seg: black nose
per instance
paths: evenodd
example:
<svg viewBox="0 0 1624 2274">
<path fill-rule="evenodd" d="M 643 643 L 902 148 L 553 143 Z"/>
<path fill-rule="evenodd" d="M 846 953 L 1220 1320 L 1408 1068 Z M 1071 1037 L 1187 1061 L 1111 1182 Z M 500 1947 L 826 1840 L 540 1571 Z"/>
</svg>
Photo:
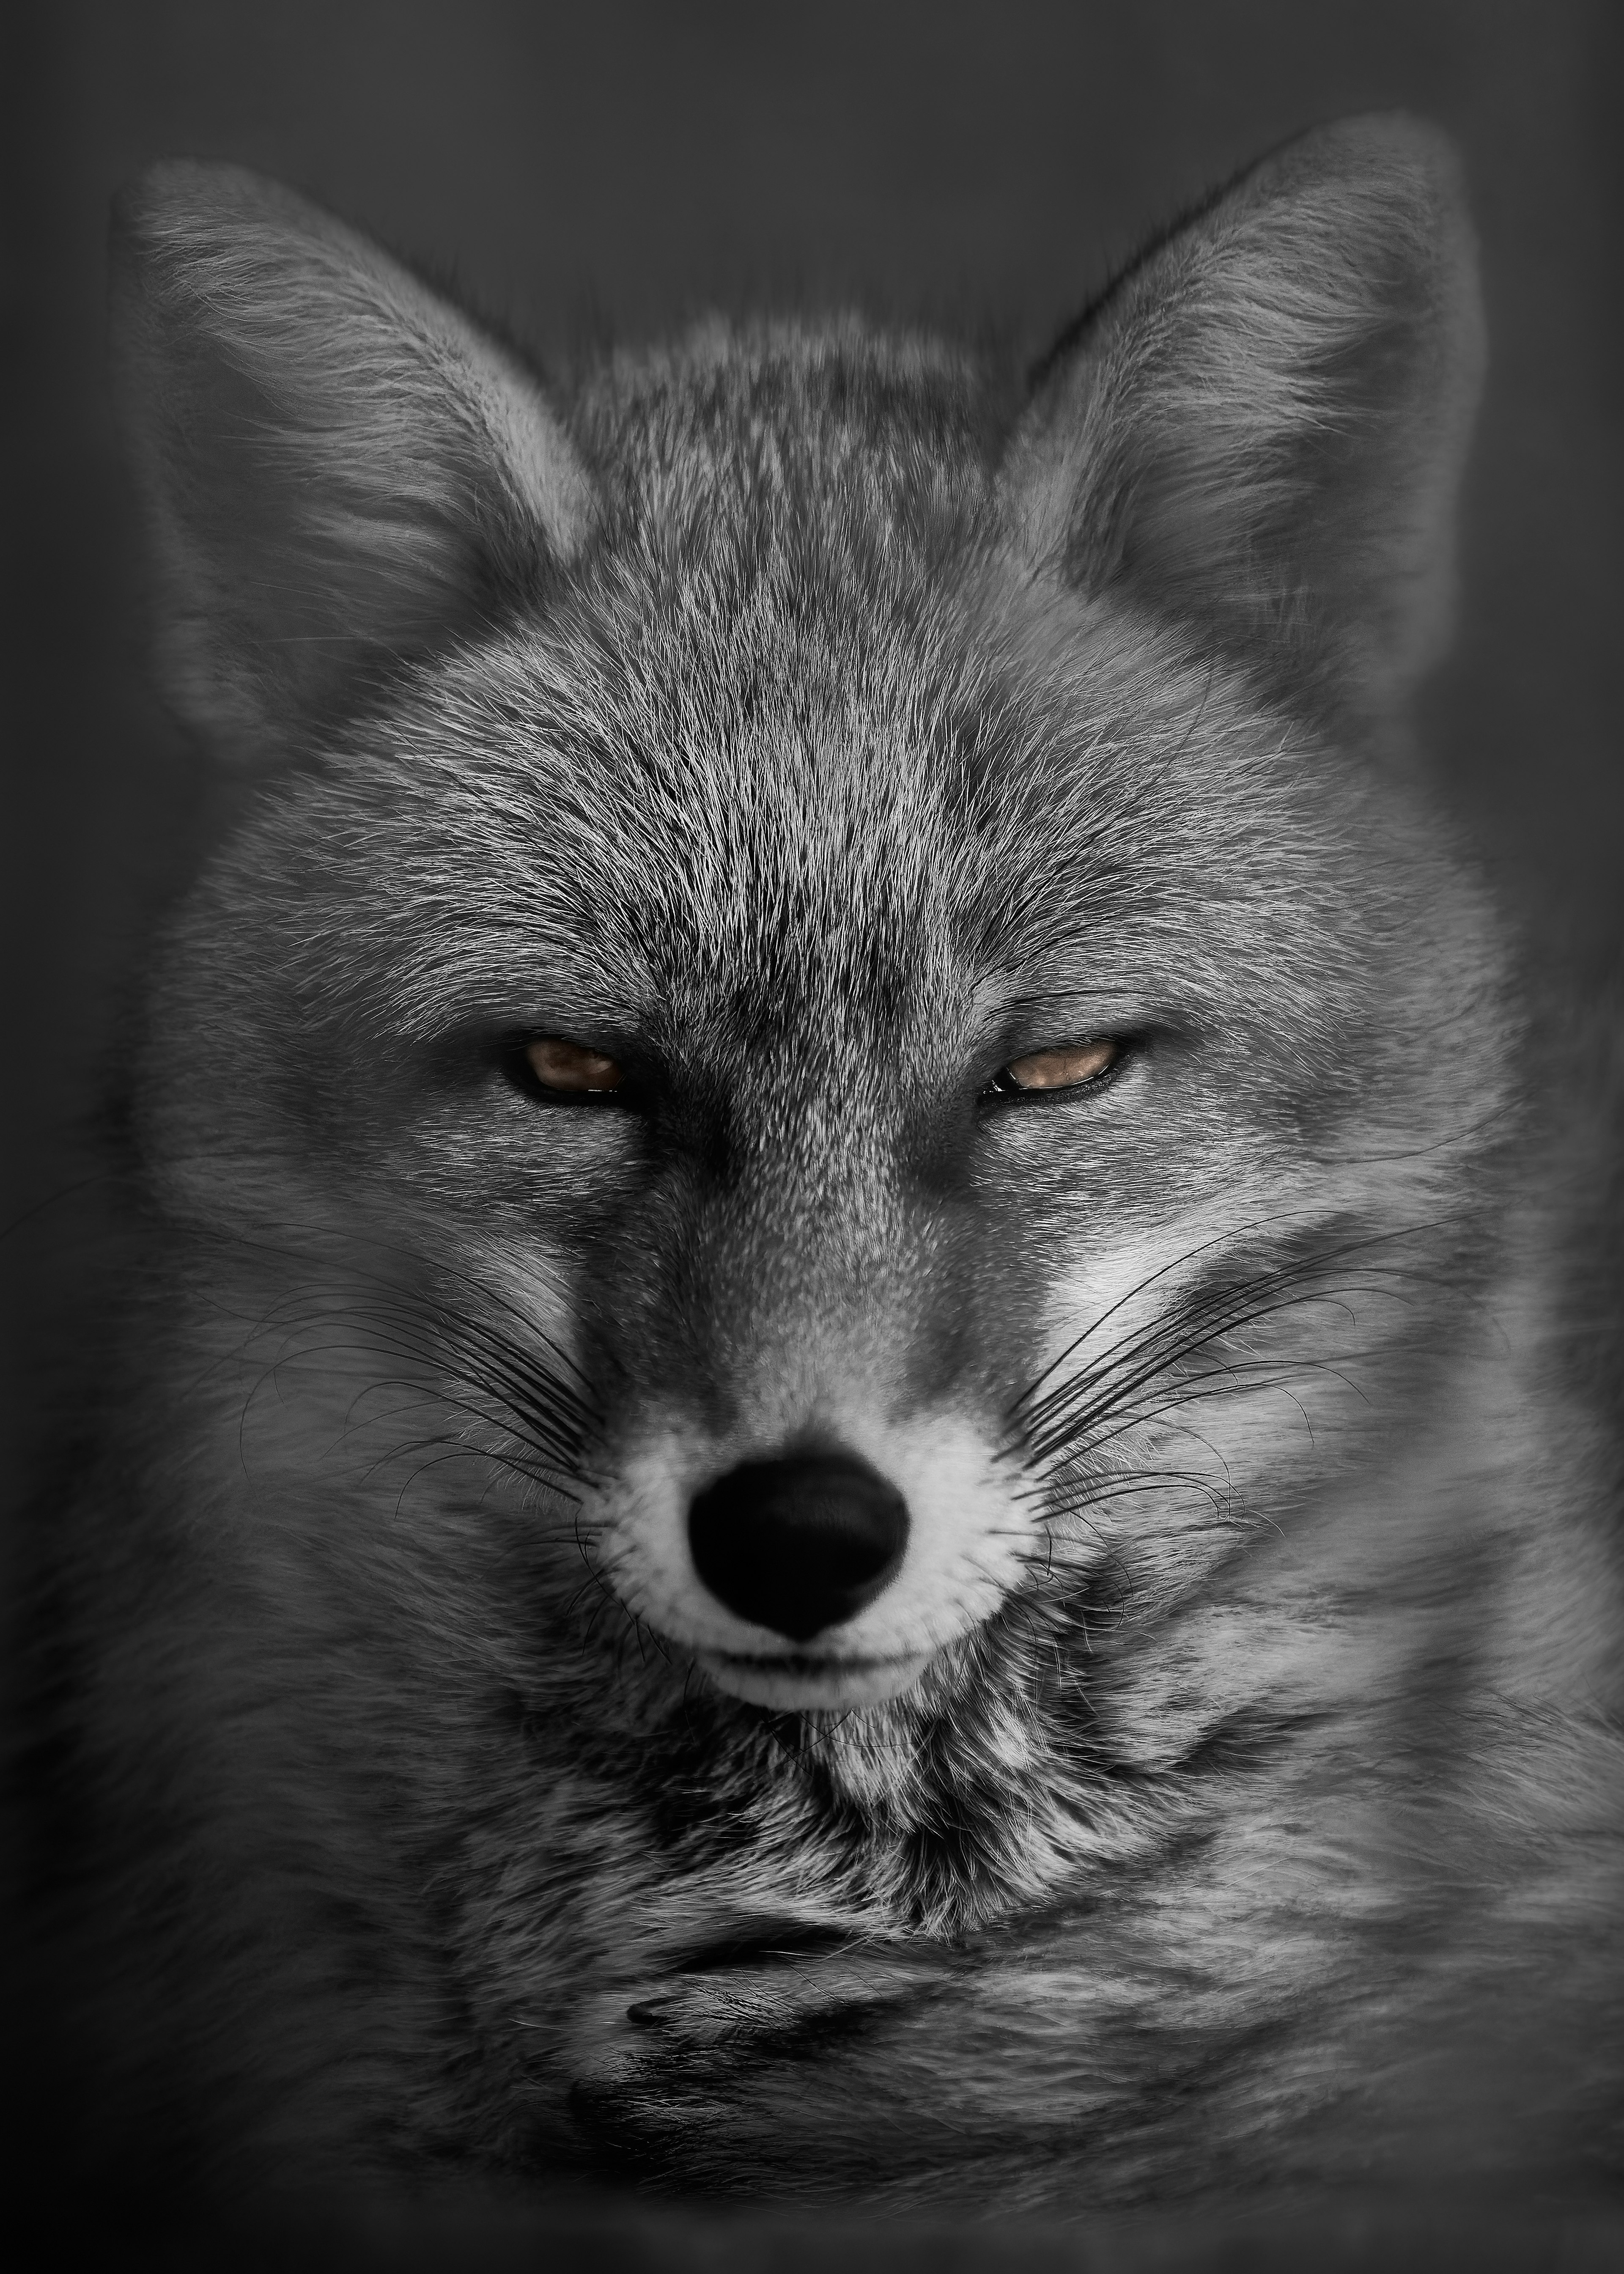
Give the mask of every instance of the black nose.
<svg viewBox="0 0 1624 2274">
<path fill-rule="evenodd" d="M 707 1588 L 739 1615 L 800 1642 L 853 1617 L 883 1589 L 902 1562 L 909 1524 L 903 1495 L 865 1464 L 851 1456 L 808 1456 L 741 1464 L 695 1497 L 689 1510 L 689 1540 L 695 1566 Z"/>
</svg>

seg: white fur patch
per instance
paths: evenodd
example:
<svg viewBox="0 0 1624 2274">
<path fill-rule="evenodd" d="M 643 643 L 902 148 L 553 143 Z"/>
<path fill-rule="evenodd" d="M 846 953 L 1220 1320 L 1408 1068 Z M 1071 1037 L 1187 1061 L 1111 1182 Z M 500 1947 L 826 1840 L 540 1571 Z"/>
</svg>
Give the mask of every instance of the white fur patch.
<svg viewBox="0 0 1624 2274">
<path fill-rule="evenodd" d="M 674 1418 L 653 1423 L 633 1444 L 588 1515 L 600 1542 L 600 1568 L 628 1608 L 670 1642 L 695 1653 L 725 1686 L 769 1703 L 864 1704 L 907 1686 L 935 1652 L 989 1615 L 1019 1577 L 1034 1534 L 1030 1513 L 1016 1495 L 1017 1475 L 1002 1465 L 989 1440 L 974 1423 L 948 1412 L 928 1413 L 898 1424 L 855 1405 L 841 1405 L 816 1415 L 819 1431 L 863 1459 L 901 1490 L 908 1503 L 911 1527 L 902 1568 L 883 1593 L 853 1618 L 803 1645 L 735 1615 L 706 1588 L 695 1570 L 687 1532 L 692 1497 L 741 1462 L 773 1457 L 786 1440 L 765 1441 L 747 1429 L 717 1439 Z"/>
</svg>

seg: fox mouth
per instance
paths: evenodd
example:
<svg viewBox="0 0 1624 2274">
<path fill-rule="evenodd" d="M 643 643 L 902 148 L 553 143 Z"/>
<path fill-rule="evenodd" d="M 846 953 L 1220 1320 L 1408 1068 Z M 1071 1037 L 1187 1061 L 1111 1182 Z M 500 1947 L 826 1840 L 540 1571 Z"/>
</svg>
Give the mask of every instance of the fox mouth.
<svg viewBox="0 0 1624 2274">
<path fill-rule="evenodd" d="M 801 1652 L 783 1656 L 759 1656 L 703 1649 L 697 1653 L 697 1662 L 719 1689 L 746 1702 L 782 1710 L 846 1709 L 881 1703 L 904 1694 L 921 1676 L 934 1654 L 929 1649 L 882 1658 Z"/>
</svg>

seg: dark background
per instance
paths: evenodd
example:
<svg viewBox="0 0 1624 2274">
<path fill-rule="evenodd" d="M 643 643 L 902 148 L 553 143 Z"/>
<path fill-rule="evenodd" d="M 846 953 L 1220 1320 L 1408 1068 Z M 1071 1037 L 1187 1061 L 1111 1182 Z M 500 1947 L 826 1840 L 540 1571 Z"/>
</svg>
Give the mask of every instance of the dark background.
<svg viewBox="0 0 1624 2274">
<path fill-rule="evenodd" d="M 1149 230 L 1273 143 L 1320 119 L 1372 107 L 1405 106 L 1447 124 L 1462 147 L 1483 245 L 1493 362 L 1465 509 L 1461 639 L 1426 702 L 1431 738 L 1451 792 L 1515 904 L 1592 965 L 1610 952 L 1624 852 L 1614 682 L 1624 587 L 1620 396 L 1621 330 L 1620 0 L 1013 0 L 789 7 L 626 0 L 60 0 L 11 19 L 15 320 L 13 690 L 22 713 L 7 764 L 17 947 L 12 1090 L 25 1103 L 24 1195 L 48 1187 L 62 1132 L 93 1091 L 144 930 L 194 861 L 208 810 L 202 757 L 168 724 L 144 677 L 138 532 L 111 427 L 104 374 L 102 238 L 113 187 L 155 155 L 229 156 L 283 177 L 458 282 L 547 357 L 589 333 L 641 339 L 714 302 L 849 303 L 962 325 L 1013 324 L 1035 350 Z"/>
</svg>

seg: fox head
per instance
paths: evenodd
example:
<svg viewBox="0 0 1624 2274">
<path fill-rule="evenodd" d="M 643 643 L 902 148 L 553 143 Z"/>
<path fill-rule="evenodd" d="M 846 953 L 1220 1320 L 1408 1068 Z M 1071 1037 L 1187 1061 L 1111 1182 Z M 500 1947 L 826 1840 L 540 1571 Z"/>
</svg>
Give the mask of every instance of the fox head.
<svg viewBox="0 0 1624 2274">
<path fill-rule="evenodd" d="M 140 1127 L 161 1203 L 191 1244 L 187 1288 L 238 1476 L 269 1478 L 244 1551 L 350 1602 L 410 1598 L 443 1652 L 500 1658 L 517 1685 L 611 1681 L 726 1717 L 835 1710 L 872 1732 L 1020 1713 L 1115 1622 L 1148 1633 L 1402 1430 L 1429 1359 L 1457 1328 L 1435 1290 L 1510 1052 L 1486 919 L 1406 763 L 1406 703 L 1447 633 L 1455 496 L 1480 347 L 1470 238 L 1448 153 L 1430 129 L 1382 118 L 1321 130 L 1271 158 L 1150 250 L 1055 347 L 1020 402 L 966 351 L 853 321 L 701 327 L 665 352 L 614 355 L 549 391 L 514 353 L 372 246 L 286 192 L 228 167 L 162 166 L 125 201 L 115 236 L 116 317 L 128 430 L 155 545 L 160 648 L 174 700 L 211 743 L 265 779 L 170 935 L 145 1043 Z"/>
</svg>

